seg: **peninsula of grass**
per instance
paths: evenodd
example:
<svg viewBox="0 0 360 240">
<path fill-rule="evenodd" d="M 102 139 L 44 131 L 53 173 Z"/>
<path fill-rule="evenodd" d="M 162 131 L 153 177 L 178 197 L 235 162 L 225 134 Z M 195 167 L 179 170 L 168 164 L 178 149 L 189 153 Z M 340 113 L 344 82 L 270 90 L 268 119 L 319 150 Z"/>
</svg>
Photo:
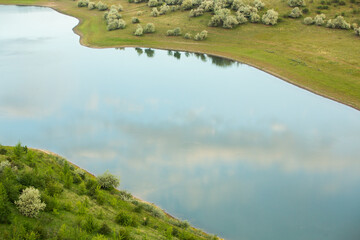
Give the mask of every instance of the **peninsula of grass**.
<svg viewBox="0 0 360 240">
<path fill-rule="evenodd" d="M 188 222 L 176 219 L 154 205 L 135 198 L 129 193 L 115 188 L 119 183 L 118 178 L 107 172 L 100 176 L 96 177 L 69 162 L 60 156 L 43 151 L 31 149 L 19 144 L 14 147 L 0 146 L 0 239 L 27 240 L 49 239 L 64 240 L 103 240 L 107 239 L 122 240 L 211 240 L 217 240 L 217 236 L 212 236 L 190 226 Z"/>
<path fill-rule="evenodd" d="M 242 24 L 230 29 L 219 27 L 209 27 L 209 23 L 213 13 L 205 12 L 199 17 L 189 17 L 191 11 L 180 8 L 173 11 L 169 10 L 161 16 L 161 4 L 155 11 L 147 2 L 135 3 L 124 0 L 102 0 L 108 6 L 121 4 L 124 10 L 120 12 L 121 18 L 126 22 L 125 28 L 109 31 L 103 16 L 105 11 L 91 10 L 87 7 L 78 7 L 78 1 L 68 0 L 0 0 L 0 4 L 11 4 L 47 6 L 68 15 L 74 16 L 80 20 L 79 25 L 73 30 L 81 36 L 81 44 L 91 47 L 103 48 L 114 47 L 142 47 L 200 52 L 228 58 L 249 64 L 272 74 L 300 87 L 360 110 L 360 37 L 354 33 L 353 29 L 335 29 L 322 26 L 304 24 L 304 18 L 307 24 L 312 23 L 314 17 L 322 13 L 326 15 L 326 21 L 341 16 L 353 26 L 360 25 L 360 0 L 310 0 L 306 2 L 306 7 L 300 7 L 303 12 L 301 16 L 284 0 L 264 0 L 265 6 L 259 13 L 260 18 L 267 10 L 273 9 L 279 13 L 278 23 L 272 26 L 263 24 L 259 22 Z M 147 23 L 153 23 L 156 29 L 154 33 L 146 34 L 143 29 Z M 168 31 L 181 27 L 182 36 L 167 36 Z M 201 40 L 199 33 L 205 30 L 207 34 L 205 41 L 193 41 L 195 35 Z M 192 11 L 191 15 L 197 15 L 199 11 Z M 360 35 L 360 28 L 355 30 Z M 254 2 L 243 0 L 249 4 Z"/>
</svg>

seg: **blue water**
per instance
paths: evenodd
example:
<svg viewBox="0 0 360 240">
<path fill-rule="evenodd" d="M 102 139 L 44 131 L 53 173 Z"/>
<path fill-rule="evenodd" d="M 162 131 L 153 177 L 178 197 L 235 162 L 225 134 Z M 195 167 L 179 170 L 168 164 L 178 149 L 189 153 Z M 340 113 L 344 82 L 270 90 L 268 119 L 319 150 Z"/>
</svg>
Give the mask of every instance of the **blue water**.
<svg viewBox="0 0 360 240">
<path fill-rule="evenodd" d="M 353 109 L 303 90 L 249 66 L 205 55 L 145 49 L 92 49 L 80 46 L 79 37 L 71 31 L 78 21 L 47 8 L 0 6 L 0 144 L 13 145 L 19 141 L 31 147 L 46 149 L 60 154 L 89 171 L 99 174 L 108 169 L 113 173 L 121 176 L 121 187 L 146 200 L 155 203 L 177 217 L 190 220 L 193 225 L 228 239 L 271 240 L 333 240 L 359 240 L 360 234 L 360 112 Z"/>
</svg>

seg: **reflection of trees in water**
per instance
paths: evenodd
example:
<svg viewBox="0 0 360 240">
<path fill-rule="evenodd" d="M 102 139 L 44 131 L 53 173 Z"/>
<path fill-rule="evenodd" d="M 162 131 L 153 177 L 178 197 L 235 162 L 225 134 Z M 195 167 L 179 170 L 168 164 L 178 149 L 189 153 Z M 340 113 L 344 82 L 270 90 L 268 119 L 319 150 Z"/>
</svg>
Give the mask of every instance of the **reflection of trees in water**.
<svg viewBox="0 0 360 240">
<path fill-rule="evenodd" d="M 212 64 L 213 64 L 220 67 L 226 67 L 234 65 L 236 62 L 237 64 L 239 63 L 233 60 L 227 59 L 220 57 L 216 56 L 208 55 L 208 58 L 210 58 L 212 62 Z"/>
<path fill-rule="evenodd" d="M 138 55 L 139 56 L 143 54 L 143 49 L 141 48 L 135 48 L 136 51 Z"/>
<path fill-rule="evenodd" d="M 114 49 L 118 50 L 125 50 L 125 48 L 124 47 L 121 47 L 117 48 Z"/>
<path fill-rule="evenodd" d="M 235 65 L 233 64 L 239 65 L 240 63 L 236 61 L 216 56 L 199 53 L 183 52 L 186 57 L 194 56 L 204 62 L 208 62 L 208 59 L 211 60 L 211 63 L 219 67 L 229 67 Z M 149 57 L 153 57 L 155 52 L 155 50 L 149 48 L 144 50 L 141 48 L 135 48 L 136 51 L 139 56 L 143 54 L 143 51 Z M 168 50 L 166 55 L 174 57 L 177 59 L 181 59 L 181 53 L 178 51 Z"/>
<path fill-rule="evenodd" d="M 145 49 L 145 54 L 146 52 L 147 57 L 153 57 L 155 52 L 155 51 L 149 48 L 150 49 Z"/>
</svg>

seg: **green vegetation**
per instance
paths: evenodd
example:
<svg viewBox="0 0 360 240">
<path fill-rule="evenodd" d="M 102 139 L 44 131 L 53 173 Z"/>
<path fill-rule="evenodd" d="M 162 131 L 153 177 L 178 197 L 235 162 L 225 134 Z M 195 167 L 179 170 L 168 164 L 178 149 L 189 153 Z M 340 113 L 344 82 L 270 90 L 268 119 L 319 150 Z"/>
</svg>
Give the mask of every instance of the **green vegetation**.
<svg viewBox="0 0 360 240">
<path fill-rule="evenodd" d="M 143 0 L 101 0 L 108 6 L 121 4 L 123 6 L 122 19 L 130 23 L 133 16 L 141 16 L 141 22 L 153 22 L 156 26 L 156 33 L 138 37 L 134 33 L 137 28 L 137 24 L 132 24 L 121 30 L 107 31 L 107 21 L 102 18 L 102 12 L 76 7 L 79 1 L 65 0 L 50 1 L 42 0 L 0 0 L 0 4 L 16 4 L 49 6 L 59 11 L 80 18 L 80 24 L 74 29 L 81 37 L 81 43 L 87 46 L 102 47 L 122 47 L 127 46 L 151 48 L 158 48 L 199 52 L 225 57 L 247 63 L 269 72 L 290 82 L 319 94 L 360 109 L 360 56 L 353 53 L 360 51 L 358 28 L 360 21 L 360 0 L 310 0 L 306 1 L 300 0 L 279 1 L 271 0 L 237 0 L 217 1 L 219 5 L 211 0 L 186 0 L 182 1 L 174 0 L 155 0 L 152 4 L 156 10 L 155 18 L 151 16 L 152 8 L 148 6 L 148 2 Z M 193 36 L 203 30 L 209 32 L 206 41 L 190 41 L 185 38 L 166 37 L 167 30 L 177 27 Z M 296 6 L 302 11 L 302 16 L 295 18 L 288 18 L 289 14 Z M 171 9 L 161 16 L 159 9 L 165 4 Z M 218 15 L 216 20 L 218 27 L 207 26 L 213 17 Z M 229 18 L 223 29 L 224 21 L 218 13 L 225 13 Z M 343 17 L 344 21 L 350 25 L 352 29 L 348 29 L 338 16 Z M 315 16 L 325 14 L 324 22 Z M 270 25 L 256 23 L 259 15 L 261 21 Z M 275 21 L 277 15 L 277 23 L 272 25 Z M 235 16 L 238 25 L 234 20 Z"/>
<path fill-rule="evenodd" d="M 142 201 L 133 197 L 129 192 L 116 190 L 120 182 L 118 178 L 108 172 L 96 177 L 86 172 L 57 155 L 48 154 L 38 150 L 32 150 L 19 144 L 14 147 L 5 147 L 0 145 L 0 239 L 7 239 L 85 239 L 114 239 L 118 240 L 123 239 L 146 240 L 155 239 L 193 240 L 200 239 L 218 239 L 192 227 L 185 221 L 178 220 L 168 215 L 156 206 Z"/>
</svg>

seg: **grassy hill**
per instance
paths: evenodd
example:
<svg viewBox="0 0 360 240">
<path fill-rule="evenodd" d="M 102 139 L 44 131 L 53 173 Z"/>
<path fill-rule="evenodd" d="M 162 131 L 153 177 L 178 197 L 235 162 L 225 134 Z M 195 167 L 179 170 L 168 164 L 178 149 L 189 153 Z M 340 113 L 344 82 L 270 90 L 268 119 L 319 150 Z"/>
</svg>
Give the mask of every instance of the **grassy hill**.
<svg viewBox="0 0 360 240">
<path fill-rule="evenodd" d="M 263 0 L 265 7 L 257 12 L 260 17 L 265 14 L 267 10 L 273 9 L 279 13 L 279 22 L 273 26 L 250 22 L 236 26 L 232 29 L 227 29 L 220 27 L 209 27 L 208 24 L 214 13 L 206 12 L 200 17 L 189 17 L 190 10 L 184 10 L 181 6 L 177 9 L 156 17 L 151 16 L 152 8 L 148 6 L 146 2 L 135 3 L 124 0 L 102 0 L 108 6 L 121 4 L 123 8 L 121 14 L 126 23 L 125 29 L 108 31 L 103 16 L 105 11 L 90 10 L 86 7 L 81 8 L 77 7 L 78 1 L 68 0 L 0 0 L 0 4 L 15 4 L 48 6 L 66 14 L 76 17 L 82 22 L 74 29 L 81 37 L 81 43 L 87 46 L 96 47 L 110 47 L 133 46 L 183 50 L 206 53 L 226 57 L 250 64 L 292 83 L 316 93 L 346 104 L 360 110 L 360 54 L 360 37 L 355 34 L 353 29 L 341 29 L 325 28 L 326 21 L 341 15 L 351 25 L 360 23 L 360 0 L 306 0 L 306 6 L 302 7 L 303 15 L 298 18 L 292 18 L 288 17 L 293 8 L 289 6 L 287 0 Z M 138 37 L 133 34 L 138 24 L 132 24 L 132 17 L 138 17 L 142 26 L 148 23 L 155 23 L 156 32 Z M 304 24 L 304 18 L 313 17 L 321 13 L 326 15 L 325 23 L 321 26 Z M 204 41 L 196 41 L 182 37 L 188 32 L 193 36 L 203 30 L 208 31 L 208 38 Z M 183 36 L 175 37 L 166 36 L 167 31 L 180 26 Z M 247 4 L 253 4 L 253 0 L 242 0 Z M 159 0 L 158 10 L 160 10 L 161 0 Z M 231 14 L 235 16 L 235 11 L 231 9 Z M 224 0 L 224 2 L 231 2 L 234 0 Z"/>
<path fill-rule="evenodd" d="M 5 147 L 0 145 L 0 239 L 77 239 L 124 239 L 136 239 L 140 240 L 161 239 L 182 239 L 186 240 L 205 239 L 218 239 L 190 226 L 187 222 L 173 218 L 154 205 L 134 198 L 130 193 L 113 188 L 105 189 L 98 178 L 86 172 L 57 155 L 47 153 L 37 150 L 29 149 L 18 144 L 14 147 Z M 45 210 L 40 211 L 37 217 L 27 217 L 20 213 L 17 202 L 23 190 L 32 187 L 39 190 L 42 202 L 46 204 Z M 30 209 L 30 204 L 26 202 L 26 207 Z"/>
</svg>

